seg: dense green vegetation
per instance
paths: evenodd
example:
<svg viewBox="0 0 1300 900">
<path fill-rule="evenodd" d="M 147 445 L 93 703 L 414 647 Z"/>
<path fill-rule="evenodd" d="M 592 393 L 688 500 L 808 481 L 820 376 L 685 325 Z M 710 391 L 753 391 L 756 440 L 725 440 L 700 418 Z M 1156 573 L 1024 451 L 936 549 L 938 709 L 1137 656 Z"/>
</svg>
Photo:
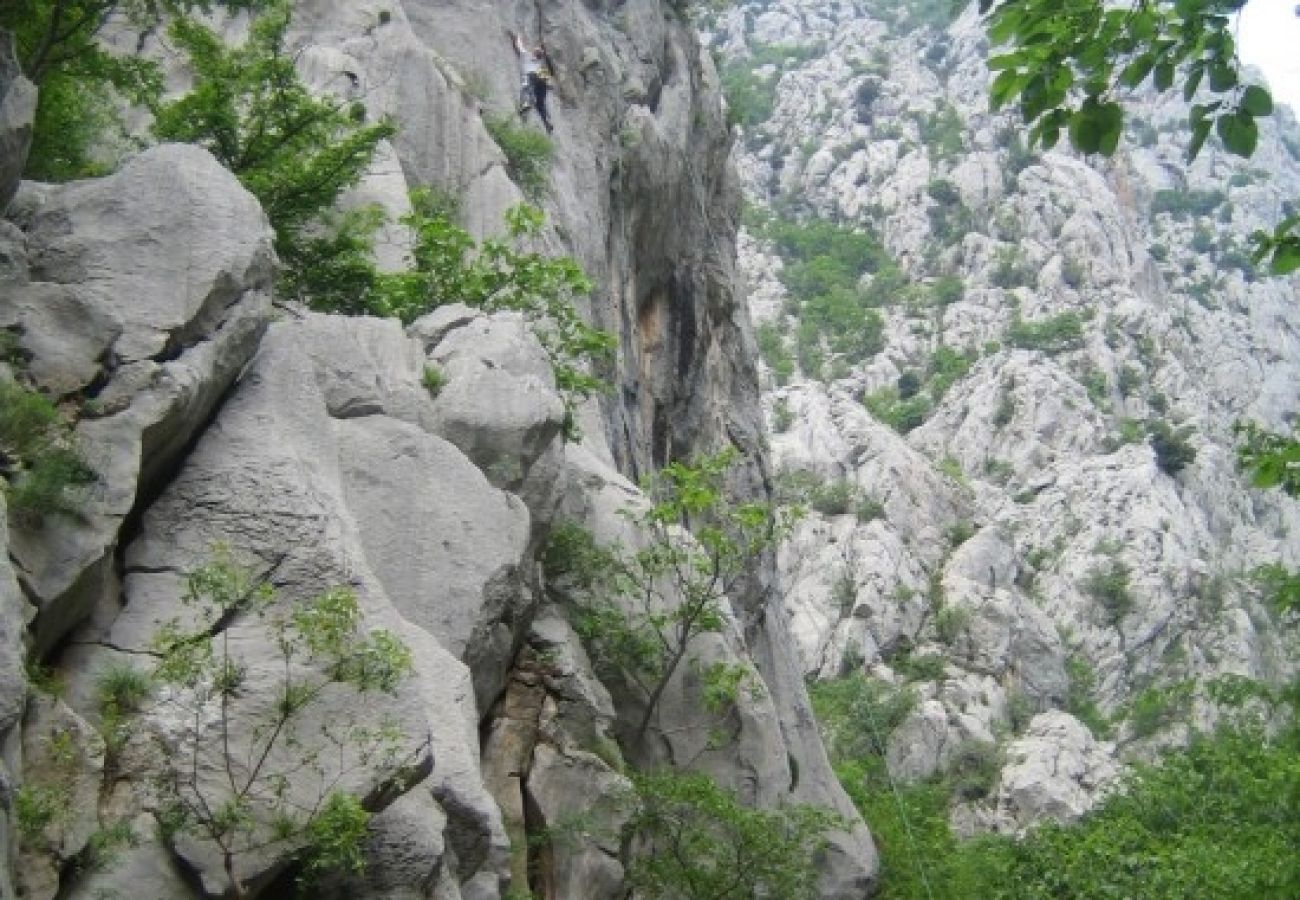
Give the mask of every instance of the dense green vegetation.
<svg viewBox="0 0 1300 900">
<path fill-rule="evenodd" d="M 627 882 L 640 896 L 670 900 L 717 900 L 724 898 L 780 897 L 784 900 L 810 900 L 817 896 L 816 859 L 828 833 L 840 820 L 832 812 L 805 804 L 769 809 L 754 809 L 741 804 L 734 793 L 721 788 L 705 774 L 658 772 L 633 774 L 634 796 L 633 813 L 624 830 L 625 839 L 637 847 L 627 868 Z"/>
<path fill-rule="evenodd" d="M 780 278 L 788 293 L 787 311 L 798 318 L 795 336 L 796 357 L 804 374 L 820 378 L 828 353 L 841 366 L 864 361 L 883 349 L 883 318 L 875 308 L 894 302 L 910 288 L 906 278 L 875 235 L 818 219 L 800 221 L 774 216 L 752 223 L 757 234 L 770 240 L 784 263 Z M 775 373 L 788 369 L 782 362 L 783 348 L 768 333 L 764 353 Z M 865 286 L 860 283 L 865 275 L 871 278 Z"/>
<path fill-rule="evenodd" d="M 1300 730 L 1291 723 L 1275 734 L 1264 730 L 1252 715 L 1240 711 L 1216 733 L 1195 736 L 1188 747 L 1168 753 L 1156 766 L 1137 766 L 1105 801 L 1076 825 L 1039 827 L 1023 840 L 992 836 L 964 842 L 953 835 L 946 819 L 953 799 L 979 790 L 988 755 L 972 748 L 968 765 L 947 778 L 915 784 L 894 784 L 884 771 L 884 742 L 916 703 L 914 695 L 859 675 L 813 685 L 809 688 L 838 775 L 871 826 L 882 856 L 881 897 L 885 900 L 1040 900 L 1139 897 L 1149 900 L 1284 898 L 1300 893 L 1300 868 L 1293 863 L 1300 848 Z M 1254 683 L 1211 685 L 1211 693 L 1230 707 L 1252 702 L 1275 711 L 1294 704 L 1296 691 L 1274 693 Z M 1165 716 L 1188 696 L 1185 685 L 1144 695 L 1135 714 L 1144 721 Z"/>
<path fill-rule="evenodd" d="M 336 303 L 338 295 L 357 286 L 355 277 L 333 280 L 342 259 L 353 265 L 370 244 L 361 236 L 378 222 L 349 217 L 329 223 L 324 216 L 342 192 L 359 180 L 370 163 L 379 142 L 395 131 L 390 123 L 365 124 L 365 108 L 314 97 L 297 77 L 293 55 L 284 44 L 291 15 L 287 3 L 276 3 L 256 19 L 245 43 L 229 48 L 214 31 L 190 19 L 179 19 L 169 28 L 169 36 L 186 55 L 195 80 L 190 92 L 172 101 L 155 105 L 154 133 L 159 139 L 196 143 L 206 148 L 259 199 L 275 231 L 277 252 L 287 271 L 286 286 L 312 288 L 323 303 Z"/>
<path fill-rule="evenodd" d="M 750 132 L 770 119 L 774 108 L 778 83 L 783 72 L 821 54 L 822 48 L 817 45 L 802 46 L 792 45 L 756 45 L 747 57 L 729 60 L 718 66 L 723 90 L 727 103 L 728 121 Z"/>
<path fill-rule="evenodd" d="M 97 43 L 102 28 L 120 17 L 143 30 L 157 29 L 166 19 L 198 11 L 256 9 L 262 0 L 152 0 L 143 3 L 130 0 L 8 0 L 0 6 L 0 28 L 13 33 L 20 67 L 40 88 L 33 143 L 26 170 L 27 177 L 49 180 L 63 180 L 102 173 L 106 160 L 96 157 L 96 146 L 119 123 L 113 108 L 122 100 L 144 105 L 159 97 L 163 81 L 158 65 L 139 56 L 112 54 Z"/>
</svg>

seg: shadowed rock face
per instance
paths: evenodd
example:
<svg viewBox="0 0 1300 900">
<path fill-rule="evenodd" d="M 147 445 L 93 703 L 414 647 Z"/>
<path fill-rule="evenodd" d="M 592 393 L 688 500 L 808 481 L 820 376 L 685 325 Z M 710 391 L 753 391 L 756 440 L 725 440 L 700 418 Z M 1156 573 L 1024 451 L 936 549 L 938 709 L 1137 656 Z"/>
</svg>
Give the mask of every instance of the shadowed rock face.
<svg viewBox="0 0 1300 900">
<path fill-rule="evenodd" d="M 698 643 L 698 664 L 752 662 L 763 685 L 738 699 L 731 745 L 716 748 L 703 727 L 697 670 L 685 664 L 669 686 L 644 745 L 618 747 L 638 699 L 600 681 L 535 560 L 552 521 L 578 520 L 604 541 L 639 542 L 622 512 L 645 503 L 634 480 L 663 463 L 732 444 L 747 457 L 734 486 L 749 497 L 766 492 L 760 411 L 747 314 L 732 285 L 738 196 L 713 68 L 691 30 L 659 1 L 490 3 L 299 2 L 290 42 L 305 81 L 398 122 L 399 132 L 343 204 L 379 203 L 395 219 L 408 209 L 407 191 L 428 186 L 456 196 L 464 223 L 477 237 L 499 232 L 504 211 L 524 198 L 484 121 L 513 114 L 518 74 L 506 27 L 544 41 L 559 72 L 552 100 L 555 152 L 538 250 L 575 256 L 595 283 L 588 315 L 619 338 L 608 392 L 581 409 L 582 444 L 562 441 L 563 409 L 545 352 L 521 318 L 447 305 L 412 325 L 271 309 L 272 235 L 256 202 L 201 149 L 171 145 L 142 152 L 105 179 L 58 186 L 25 185 L 0 228 L 0 325 L 16 333 L 28 382 L 78 408 L 76 435 L 98 477 L 78 515 L 10 529 L 0 590 L 0 685 L 18 685 L 22 637 L 66 679 L 65 700 L 26 719 L 35 737 L 53 721 L 87 732 L 102 725 L 99 684 L 104 673 L 124 664 L 149 666 L 151 636 L 180 611 L 186 576 L 221 546 L 277 588 L 277 610 L 287 611 L 334 585 L 352 588 L 361 603 L 362 631 L 389 629 L 413 650 L 414 670 L 393 695 L 360 697 L 340 689 L 301 728 L 337 723 L 393 727 L 415 776 L 394 789 L 375 760 L 340 761 L 337 784 L 375 811 L 364 875 L 323 885 L 321 897 L 485 899 L 531 884 L 542 896 L 579 900 L 622 896 L 626 785 L 618 758 L 699 767 L 755 804 L 813 803 L 837 810 L 850 824 L 825 853 L 820 897 L 863 897 L 876 868 L 872 842 L 832 775 L 811 717 L 768 559 L 734 598 L 725 630 Z M 89 801 L 59 834 L 22 850 L 31 896 L 226 896 L 232 889 L 214 844 L 185 833 L 156 841 L 157 776 L 168 770 L 167 749 L 217 742 L 212 720 L 185 721 L 148 703 L 121 748 L 69 763 Z M 249 663 L 235 705 L 249 715 L 230 734 L 236 749 L 259 739 L 249 722 L 278 696 L 275 639 L 258 619 L 238 616 L 221 629 Z M 274 897 L 289 889 L 297 847 L 274 843 L 242 855 L 232 870 L 251 893 Z M 95 829 L 123 823 L 143 839 L 107 870 L 88 872 L 70 864 Z M 599 818 L 599 834 L 539 852 L 525 837 L 539 828 L 562 828 L 578 812 Z M 204 759 L 193 776 L 218 804 L 229 792 L 217 757 Z M 0 730 L 18 741 L 23 698 L 0 691 Z M 381 231 L 380 263 L 397 268 L 408 248 L 400 228 Z M 13 778 L 45 779 L 40 740 Z M 422 382 L 427 365 L 446 378 L 435 397 Z M 292 798 L 310 806 L 312 786 L 293 782 Z M 294 768 L 292 746 L 277 763 Z"/>
</svg>

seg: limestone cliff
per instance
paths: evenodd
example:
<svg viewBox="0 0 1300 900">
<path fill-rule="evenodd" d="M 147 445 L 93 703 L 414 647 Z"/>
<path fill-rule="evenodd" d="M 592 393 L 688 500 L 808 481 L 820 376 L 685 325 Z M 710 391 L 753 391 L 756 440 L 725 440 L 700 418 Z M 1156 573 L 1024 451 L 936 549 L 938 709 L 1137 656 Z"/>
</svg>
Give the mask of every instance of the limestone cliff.
<svg viewBox="0 0 1300 900">
<path fill-rule="evenodd" d="M 1209 687 L 1225 674 L 1284 684 L 1298 671 L 1294 629 L 1280 627 L 1249 576 L 1260 564 L 1295 564 L 1297 504 L 1252 489 L 1236 468 L 1234 422 L 1246 418 L 1285 432 L 1298 414 L 1297 281 L 1259 276 L 1244 250 L 1250 231 L 1276 223 L 1300 191 L 1300 130 L 1284 107 L 1266 124 L 1258 153 L 1247 162 L 1214 148 L 1185 166 L 1187 107 L 1177 98 L 1133 97 L 1122 150 L 1110 161 L 1026 149 L 1018 118 L 988 111 L 987 39 L 973 9 L 951 22 L 940 4 L 773 0 L 739 4 L 720 18 L 712 43 L 754 110 L 738 160 L 758 225 L 740 246 L 755 321 L 766 338 L 765 397 L 778 475 L 815 508 L 782 563 L 804 672 L 825 677 L 861 670 L 918 697 L 912 713 L 888 740 L 890 770 L 904 779 L 926 778 L 982 759 L 991 776 L 954 808 L 960 828 L 1016 831 L 1045 818 L 1070 819 L 1088 809 L 1125 760 L 1146 757 L 1217 715 Z M 894 267 L 879 262 L 857 287 L 879 312 L 877 344 L 855 356 L 816 336 L 815 272 L 771 223 L 822 220 L 878 236 Z"/>
<path fill-rule="evenodd" d="M 0 315 L 25 378 L 68 408 L 96 479 L 76 515 L 10 523 L 0 564 L 5 810 L 24 786 L 67 784 L 68 798 L 17 851 L 10 817 L 0 832 L 7 856 L 0 893 L 42 898 L 229 896 L 232 875 L 252 893 L 279 897 L 291 889 L 293 848 L 273 844 L 229 862 L 209 844 L 158 830 L 160 753 L 217 739 L 216 723 L 151 711 L 125 733 L 105 721 L 104 674 L 151 663 L 158 628 L 182 612 L 187 576 L 222 545 L 275 587 L 281 611 L 336 584 L 351 588 L 360 602 L 362 630 L 384 627 L 413 649 L 415 673 L 391 698 L 333 711 L 348 727 L 388 728 L 409 754 L 397 784 L 367 759 L 339 761 L 337 784 L 376 810 L 364 876 L 331 886 L 339 897 L 495 898 L 529 889 L 550 898 L 624 897 L 616 736 L 632 710 L 598 680 L 562 612 L 549 604 L 535 554 L 557 517 L 584 522 L 601 538 L 635 540 L 619 511 L 641 502 L 635 480 L 665 462 L 730 444 L 747 460 L 739 486 L 754 495 L 767 491 L 762 423 L 747 312 L 734 288 L 737 193 L 715 71 L 687 22 L 660 0 L 503 2 L 304 1 L 295 5 L 291 44 L 301 75 L 316 89 L 362 103 L 368 117 L 392 116 L 399 130 L 347 202 L 378 202 L 398 217 L 412 188 L 433 187 L 457 196 L 466 224 L 479 236 L 499 229 L 504 210 L 523 199 L 483 119 L 514 112 L 518 75 L 507 27 L 543 39 L 558 68 L 547 249 L 575 256 L 596 284 L 588 314 L 619 338 L 610 391 L 582 410 L 583 443 L 563 442 L 563 411 L 545 354 L 519 318 L 448 305 L 410 326 L 271 307 L 275 263 L 268 224 L 256 201 L 202 149 L 171 145 L 144 150 L 105 178 L 62 185 L 23 184 L 0 226 Z M 771 572 L 757 571 L 708 650 L 711 659 L 754 662 L 763 684 L 739 697 L 735 740 L 718 747 L 697 729 L 697 693 L 685 668 L 671 684 L 648 741 L 623 755 L 705 770 L 753 804 L 811 803 L 838 811 L 847 823 L 823 857 L 822 897 L 863 897 L 876 866 L 871 840 L 832 775 L 811 718 Z M 277 689 L 275 635 L 250 617 L 220 623 L 247 661 L 235 703 L 269 704 Z M 527 836 L 571 821 L 581 813 L 611 827 L 538 853 Z M 22 658 L 50 667 L 64 688 L 52 696 L 21 689 Z M 134 836 L 107 866 L 88 865 L 106 829 L 127 827 Z M 280 787 L 307 806 L 314 786 L 302 771 Z M 190 778 L 221 796 L 222 772 L 197 766 Z M 431 363 L 447 376 L 436 397 L 421 382 Z M 0 103 L 22 86 L 0 65 Z M 404 249 L 396 233 L 382 252 L 395 264 Z M 139 44 L 166 60 L 167 43 L 144 37 Z M 0 134 L 6 148 L 22 140 L 21 124 Z"/>
</svg>

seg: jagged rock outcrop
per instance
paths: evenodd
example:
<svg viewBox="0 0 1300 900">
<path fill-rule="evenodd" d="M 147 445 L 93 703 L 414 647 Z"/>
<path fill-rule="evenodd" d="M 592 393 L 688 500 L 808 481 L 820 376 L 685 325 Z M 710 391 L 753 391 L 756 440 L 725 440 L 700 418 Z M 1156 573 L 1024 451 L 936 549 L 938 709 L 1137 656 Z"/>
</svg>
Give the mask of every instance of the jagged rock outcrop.
<svg viewBox="0 0 1300 900">
<path fill-rule="evenodd" d="M 1029 152 L 1018 119 L 987 110 L 987 39 L 973 9 L 951 22 L 921 5 L 775 0 L 741 4 L 721 16 L 711 40 L 749 104 L 772 111 L 743 134 L 739 166 L 749 198 L 784 222 L 815 217 L 877 234 L 901 275 L 883 291 L 866 275 L 859 288 L 880 307 L 882 350 L 855 360 L 828 351 L 820 374 L 798 364 L 785 384 L 773 352 L 764 371 L 776 469 L 813 474 L 827 486 L 846 481 L 854 502 L 801 524 L 782 568 L 804 671 L 826 677 L 861 669 L 916 692 L 916 706 L 890 745 L 895 773 L 919 778 L 951 769 L 963 746 L 1001 747 L 1001 776 L 987 782 L 988 804 L 959 804 L 954 821 L 964 829 L 1019 830 L 1042 818 L 1069 819 L 1089 808 L 1126 760 L 1215 717 L 1204 686 L 1225 672 L 1280 684 L 1298 670 L 1294 633 L 1276 627 L 1248 574 L 1261 563 L 1296 563 L 1297 503 L 1252 490 L 1236 469 L 1232 424 L 1243 417 L 1285 432 L 1300 412 L 1297 279 L 1264 278 L 1247 260 L 1246 235 L 1276 223 L 1299 190 L 1300 130 L 1285 107 L 1263 125 L 1259 150 L 1248 162 L 1211 148 L 1186 167 L 1186 106 L 1174 96 L 1127 99 L 1129 132 L 1113 160 L 1084 160 L 1067 150 Z M 801 262 L 767 237 L 761 224 L 740 243 L 754 318 L 788 357 L 811 358 L 788 268 Z M 1133 723 L 1137 699 L 1171 709 L 1163 736 Z M 1181 469 L 1151 435 L 1171 435 L 1195 451 L 1195 460 Z M 1100 729 L 1111 718 L 1114 741 L 1095 740 L 1071 713 Z"/>
<path fill-rule="evenodd" d="M 208 420 L 223 395 L 253 353 L 269 314 L 274 260 L 269 226 L 256 200 L 204 150 L 175 144 L 148 151 L 106 178 L 54 187 L 34 186 L 15 203 L 14 218 L 24 225 L 25 277 L 0 296 L 0 324 L 14 332 L 27 375 L 37 388 L 84 405 L 76 435 L 98 480 L 76 517 L 48 517 L 39 528 L 14 531 L 8 547 L 29 600 L 38 608 L 32 630 L 35 653 L 47 653 L 111 588 L 119 531 L 142 497 L 161 489 L 163 477 Z"/>
<path fill-rule="evenodd" d="M 328 885 L 337 896 L 494 900 L 515 889 L 561 899 L 623 896 L 627 788 L 622 759 L 699 767 L 753 804 L 813 803 L 839 812 L 847 824 L 822 859 L 822 897 L 863 897 L 876 870 L 872 839 L 829 770 L 765 562 L 729 604 L 726 630 L 698 643 L 699 659 L 752 669 L 756 685 L 737 700 L 728 746 L 718 747 L 702 724 L 697 668 L 683 666 L 670 684 L 645 744 L 627 743 L 636 700 L 599 681 L 556 596 L 547 597 L 535 558 L 551 522 L 562 517 L 588 524 L 601 540 L 638 541 L 622 512 L 644 502 L 633 481 L 663 463 L 729 444 L 747 458 L 735 486 L 751 497 L 767 491 L 761 415 L 747 314 L 733 290 L 738 193 L 713 68 L 687 23 L 657 0 L 631 0 L 614 10 L 568 0 L 494 6 L 458 0 L 439 4 L 299 2 L 289 42 L 303 76 L 314 88 L 363 103 L 368 117 L 393 116 L 399 130 L 345 204 L 378 202 L 396 219 L 411 188 L 431 187 L 456 196 L 464 223 L 478 236 L 499 232 L 503 212 L 524 197 L 484 121 L 514 114 L 518 72 L 505 27 L 543 38 L 558 66 L 555 148 L 541 249 L 575 256 L 596 284 L 588 315 L 620 339 L 607 393 L 581 409 L 582 444 L 563 442 L 564 411 L 545 355 L 524 319 L 447 305 L 404 329 L 394 321 L 336 318 L 272 304 L 271 232 L 255 201 L 201 149 L 165 145 L 128 158 L 113 176 L 65 185 L 25 184 L 0 233 L 0 327 L 15 335 L 26 382 L 61 400 L 97 479 L 77 514 L 12 528 L 6 544 L 23 596 L 0 574 L 0 600 L 17 608 L 0 625 L 0 665 L 21 664 L 25 601 L 35 613 L 25 648 L 66 682 L 66 715 L 109 734 L 103 684 L 108 674 L 152 665 L 154 635 L 180 611 L 188 576 L 220 547 L 276 589 L 272 619 L 336 585 L 351 589 L 361 605 L 360 631 L 390 630 L 413 651 L 414 671 L 390 697 L 339 695 L 299 727 L 309 734 L 336 720 L 371 729 L 388 727 L 405 755 L 400 778 L 376 759 L 342 759 L 328 774 L 374 813 L 365 874 Z M 211 841 L 155 827 L 166 812 L 156 784 L 180 751 L 219 742 L 217 721 L 179 719 L 166 703 L 149 703 L 99 762 L 74 760 L 76 781 L 100 787 L 79 806 L 75 842 L 24 853 L 42 879 L 30 895 L 89 897 L 126 890 L 178 897 L 229 896 L 234 876 L 254 895 L 279 896 L 294 876 L 295 845 L 273 842 L 228 861 Z M 258 618 L 240 615 L 216 625 L 245 662 L 231 720 L 275 701 L 275 637 Z M 92 843 L 85 830 L 133 834 L 110 867 L 67 864 Z M 564 825 L 577 812 L 598 819 L 591 836 L 538 848 L 527 836 Z M 191 777 L 217 803 L 231 792 L 215 757 L 204 757 Z M 408 249 L 399 228 L 381 234 L 381 264 L 395 269 Z M 289 778 L 283 788 L 304 809 L 319 801 L 320 784 Z M 229 733 L 237 753 L 259 738 L 242 723 Z M 250 814 L 266 828 L 274 803 L 255 800 Z M 43 744 L 12 775 L 38 774 Z M 294 769 L 294 746 L 276 750 L 275 767 Z M 139 44 L 163 56 L 168 50 L 146 35 Z"/>
</svg>

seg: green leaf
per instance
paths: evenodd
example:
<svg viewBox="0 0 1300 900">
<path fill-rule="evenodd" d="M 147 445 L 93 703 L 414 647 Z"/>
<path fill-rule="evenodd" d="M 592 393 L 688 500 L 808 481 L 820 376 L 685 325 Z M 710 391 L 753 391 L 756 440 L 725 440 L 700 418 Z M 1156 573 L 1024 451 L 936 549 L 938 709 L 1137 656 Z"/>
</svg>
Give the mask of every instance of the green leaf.
<svg viewBox="0 0 1300 900">
<path fill-rule="evenodd" d="M 1238 81 L 1237 73 L 1235 68 L 1221 61 L 1217 61 L 1210 67 L 1210 88 L 1216 92 L 1223 92 L 1231 89 L 1237 85 Z"/>
<path fill-rule="evenodd" d="M 1136 58 L 1123 69 L 1119 77 L 1120 82 L 1127 87 L 1135 88 L 1142 83 L 1151 72 L 1156 60 L 1153 53 L 1148 52 Z"/>
<path fill-rule="evenodd" d="M 1192 134 L 1188 149 L 1188 161 L 1194 161 L 1199 154 L 1211 130 L 1212 124 L 1207 118 L 1193 123 L 1192 128 Z"/>
<path fill-rule="evenodd" d="M 1163 61 L 1155 67 L 1154 79 L 1154 83 L 1157 90 L 1162 92 L 1170 88 L 1173 82 L 1175 67 L 1171 62 Z"/>
<path fill-rule="evenodd" d="M 1249 85 L 1243 93 L 1239 105 L 1241 109 L 1256 117 L 1269 116 L 1273 111 L 1273 101 L 1269 92 L 1263 87 L 1256 85 Z"/>
<path fill-rule="evenodd" d="M 1189 69 L 1187 79 L 1184 86 L 1184 100 L 1190 102 L 1192 98 L 1196 93 L 1204 74 L 1204 64 L 1199 62 L 1192 65 Z"/>
<path fill-rule="evenodd" d="M 1290 274 L 1300 269 L 1300 240 L 1293 240 L 1293 242 L 1279 245 L 1274 251 L 1270 266 L 1270 270 L 1273 274 L 1281 276 Z"/>
<path fill-rule="evenodd" d="M 1118 104 L 1111 102 L 1102 103 L 1090 98 L 1069 119 L 1069 134 L 1072 145 L 1082 153 L 1101 153 L 1108 156 L 1114 153 L 1122 131 L 1123 113 Z"/>
<path fill-rule="evenodd" d="M 1230 152 L 1243 157 L 1249 157 L 1254 153 L 1258 140 L 1258 128 L 1253 117 L 1247 112 L 1241 110 L 1234 114 L 1222 115 L 1217 119 L 1216 130 L 1225 147 Z"/>
<path fill-rule="evenodd" d="M 1023 76 L 1016 71 L 1008 69 L 1000 73 L 994 81 L 990 89 L 990 107 L 992 111 L 997 111 L 1010 100 L 1023 90 L 1028 80 L 1027 76 Z"/>
</svg>

